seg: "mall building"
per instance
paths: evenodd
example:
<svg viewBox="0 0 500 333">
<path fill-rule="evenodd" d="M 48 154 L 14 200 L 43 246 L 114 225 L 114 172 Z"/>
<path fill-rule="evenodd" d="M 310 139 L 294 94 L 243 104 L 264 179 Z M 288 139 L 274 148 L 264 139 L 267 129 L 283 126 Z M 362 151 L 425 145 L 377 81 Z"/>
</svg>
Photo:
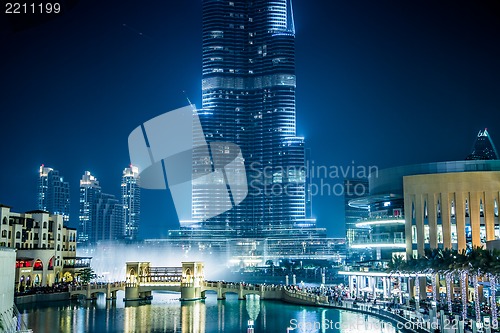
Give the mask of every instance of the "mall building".
<svg viewBox="0 0 500 333">
<path fill-rule="evenodd" d="M 404 255 L 408 258 L 417 258 L 425 254 L 425 249 L 446 248 L 461 251 L 469 248 L 499 243 L 494 241 L 500 239 L 500 224 L 498 208 L 500 200 L 500 161 L 495 147 L 486 129 L 479 132 L 472 151 L 466 160 L 418 164 L 378 170 L 369 175 L 369 195 L 351 200 L 348 205 L 368 210 L 369 218 L 357 221 L 353 240 L 349 247 L 357 249 L 370 249 L 377 255 L 371 264 L 358 264 L 347 268 L 342 274 L 349 276 L 350 285 L 354 286 L 359 290 L 359 280 L 364 282 L 360 286 L 373 291 L 380 289 L 386 279 L 391 277 L 387 272 L 387 264 L 394 255 Z"/>
<path fill-rule="evenodd" d="M 349 204 L 356 207 L 363 207 L 369 211 L 369 219 L 361 220 L 356 224 L 358 231 L 351 246 L 355 248 L 374 248 L 377 252 L 377 259 L 390 259 L 392 255 L 404 252 L 409 256 L 416 257 L 423 255 L 426 248 L 448 248 L 459 250 L 480 246 L 485 246 L 487 241 L 500 240 L 500 227 L 498 215 L 498 205 L 500 201 L 500 161 L 495 147 L 486 129 L 479 132 L 471 154 L 463 161 L 438 162 L 403 166 L 379 170 L 369 175 L 369 196 L 353 199 Z"/>
</svg>

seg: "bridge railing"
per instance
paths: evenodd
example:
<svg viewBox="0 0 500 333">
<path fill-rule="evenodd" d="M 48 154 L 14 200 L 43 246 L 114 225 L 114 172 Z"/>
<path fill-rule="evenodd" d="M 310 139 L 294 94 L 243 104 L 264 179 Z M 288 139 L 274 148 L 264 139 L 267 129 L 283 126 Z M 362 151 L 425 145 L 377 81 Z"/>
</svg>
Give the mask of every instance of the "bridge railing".
<svg viewBox="0 0 500 333">
<path fill-rule="evenodd" d="M 166 276 L 160 275 L 156 275 L 154 276 L 140 277 L 139 279 L 140 283 L 144 283 L 143 282 L 147 283 L 154 282 L 158 283 L 165 282 L 181 282 L 182 278 L 182 276 L 171 276 L 173 275 Z"/>
<path fill-rule="evenodd" d="M 287 290 L 285 288 L 285 294 L 290 297 L 312 303 L 313 304 L 328 304 L 328 300 L 327 296 L 318 295 L 305 292 L 297 290 L 293 291 Z"/>
<path fill-rule="evenodd" d="M 91 283 L 87 285 L 75 285 L 77 286 L 70 285 L 68 288 L 69 292 L 75 291 L 86 290 L 90 287 L 91 290 L 102 289 L 107 289 L 108 285 L 112 288 L 121 288 L 129 285 L 124 281 L 119 281 L 117 282 L 105 283 L 103 282 Z"/>
<path fill-rule="evenodd" d="M 204 284 L 207 287 L 215 288 L 219 287 L 219 282 L 221 288 L 228 289 L 239 290 L 240 288 L 246 291 L 276 291 L 284 289 L 282 285 L 271 285 L 261 284 L 263 285 L 255 284 L 246 284 L 227 282 L 205 281 Z"/>
<path fill-rule="evenodd" d="M 117 287 L 124 287 L 126 286 L 126 282 L 124 281 L 117 281 L 119 282 L 114 282 L 110 283 L 112 288 Z"/>
</svg>

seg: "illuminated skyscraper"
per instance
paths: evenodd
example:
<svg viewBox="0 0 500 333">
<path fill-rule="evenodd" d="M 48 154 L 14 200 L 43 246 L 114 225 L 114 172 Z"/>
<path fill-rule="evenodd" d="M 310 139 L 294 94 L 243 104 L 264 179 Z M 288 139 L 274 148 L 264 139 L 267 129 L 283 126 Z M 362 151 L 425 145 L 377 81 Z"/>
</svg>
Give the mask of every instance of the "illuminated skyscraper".
<svg viewBox="0 0 500 333">
<path fill-rule="evenodd" d="M 295 93 L 295 32 L 291 0 L 253 1 L 236 0 L 232 1 L 203 0 L 203 61 L 202 84 L 202 108 L 199 115 L 207 142 L 222 141 L 235 143 L 241 148 L 245 162 L 249 190 L 247 198 L 241 203 L 225 213 L 205 221 L 201 207 L 212 193 L 208 190 L 210 183 L 193 183 L 193 220 L 204 221 L 203 227 L 237 231 L 241 235 L 260 235 L 263 230 L 270 231 L 301 226 L 314 226 L 316 221 L 306 218 L 306 182 L 304 138 L 296 136 Z M 197 160 L 195 155 L 195 172 L 209 172 L 212 165 Z"/>
<path fill-rule="evenodd" d="M 98 180 L 88 171 L 85 172 L 80 181 L 80 205 L 79 222 L 77 236 L 77 242 L 86 245 L 95 243 L 104 240 L 119 240 L 123 239 L 125 230 L 124 223 L 124 211 L 123 206 L 120 201 L 114 195 L 103 193 Z"/>
<path fill-rule="evenodd" d="M 466 160 L 495 160 L 499 159 L 499 156 L 495 146 L 486 128 L 484 131 L 479 131 L 477 136 L 471 153 L 467 156 Z"/>
<path fill-rule="evenodd" d="M 125 238 L 129 240 L 133 240 L 137 239 L 140 219 L 140 197 L 139 174 L 139 169 L 132 165 L 129 167 L 124 169 L 123 172 L 121 185 L 122 203 L 124 215 Z"/>
<path fill-rule="evenodd" d="M 92 224 L 96 219 L 97 213 L 95 204 L 98 197 L 101 192 L 101 188 L 98 180 L 88 171 L 85 172 L 80 181 L 79 222 L 77 233 L 77 239 L 78 243 L 88 243 L 91 236 Z"/>
<path fill-rule="evenodd" d="M 69 221 L 70 211 L 70 196 L 69 183 L 64 181 L 63 177 L 59 175 L 59 171 L 46 167 L 42 164 L 39 169 L 38 196 L 37 195 L 38 209 L 46 211 L 54 215 L 62 215 L 65 224 Z"/>
<path fill-rule="evenodd" d="M 222 1 L 202 0 L 203 29 L 202 107 L 197 113 L 204 131 L 193 125 L 193 150 L 191 220 L 181 220 L 181 230 L 169 230 L 169 245 L 185 253 L 196 251 L 203 255 L 217 256 L 217 260 L 228 260 L 228 265 L 262 265 L 270 260 L 276 261 L 286 258 L 322 259 L 336 257 L 340 261 L 344 254 L 344 239 L 326 238 L 326 228 L 318 228 L 312 214 L 312 191 L 307 191 L 313 175 L 307 167 L 310 157 L 303 138 L 296 135 L 295 92 L 295 33 L 291 0 Z M 241 169 L 240 148 L 246 171 Z M 207 155 L 205 147 L 208 142 L 210 151 Z M 242 175 L 246 175 L 246 181 L 241 181 Z M 217 215 L 213 211 L 225 213 Z"/>
</svg>

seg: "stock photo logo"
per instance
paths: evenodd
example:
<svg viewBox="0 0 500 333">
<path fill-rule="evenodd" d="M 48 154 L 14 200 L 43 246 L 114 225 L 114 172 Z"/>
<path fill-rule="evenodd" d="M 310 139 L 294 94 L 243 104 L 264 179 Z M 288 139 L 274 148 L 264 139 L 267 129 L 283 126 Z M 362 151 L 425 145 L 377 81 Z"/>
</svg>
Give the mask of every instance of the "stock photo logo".
<svg viewBox="0 0 500 333">
<path fill-rule="evenodd" d="M 207 143 L 197 111 L 191 106 L 185 106 L 165 113 L 147 121 L 133 130 L 128 139 L 128 144 L 131 163 L 139 168 L 141 180 L 141 188 L 148 189 L 170 190 L 178 217 L 181 224 L 185 221 L 194 222 L 191 220 L 201 221 L 217 216 L 229 210 L 243 201 L 248 194 L 247 179 L 243 157 L 239 146 L 229 142 L 215 142 Z"/>
</svg>

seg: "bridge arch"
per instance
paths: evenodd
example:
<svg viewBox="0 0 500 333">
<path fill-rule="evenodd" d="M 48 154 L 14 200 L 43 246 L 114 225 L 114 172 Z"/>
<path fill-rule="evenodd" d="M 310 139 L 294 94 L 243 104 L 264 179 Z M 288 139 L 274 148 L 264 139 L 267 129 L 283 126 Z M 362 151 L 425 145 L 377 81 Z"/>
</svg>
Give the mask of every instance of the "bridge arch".
<svg viewBox="0 0 500 333">
<path fill-rule="evenodd" d="M 186 283 L 192 283 L 192 273 L 190 268 L 188 268 L 190 267 L 186 268 L 185 273 Z"/>
<path fill-rule="evenodd" d="M 127 273 L 126 279 L 127 277 L 127 283 L 129 283 L 133 284 L 137 283 L 137 276 L 136 272 L 134 268 L 131 268 Z"/>
</svg>

